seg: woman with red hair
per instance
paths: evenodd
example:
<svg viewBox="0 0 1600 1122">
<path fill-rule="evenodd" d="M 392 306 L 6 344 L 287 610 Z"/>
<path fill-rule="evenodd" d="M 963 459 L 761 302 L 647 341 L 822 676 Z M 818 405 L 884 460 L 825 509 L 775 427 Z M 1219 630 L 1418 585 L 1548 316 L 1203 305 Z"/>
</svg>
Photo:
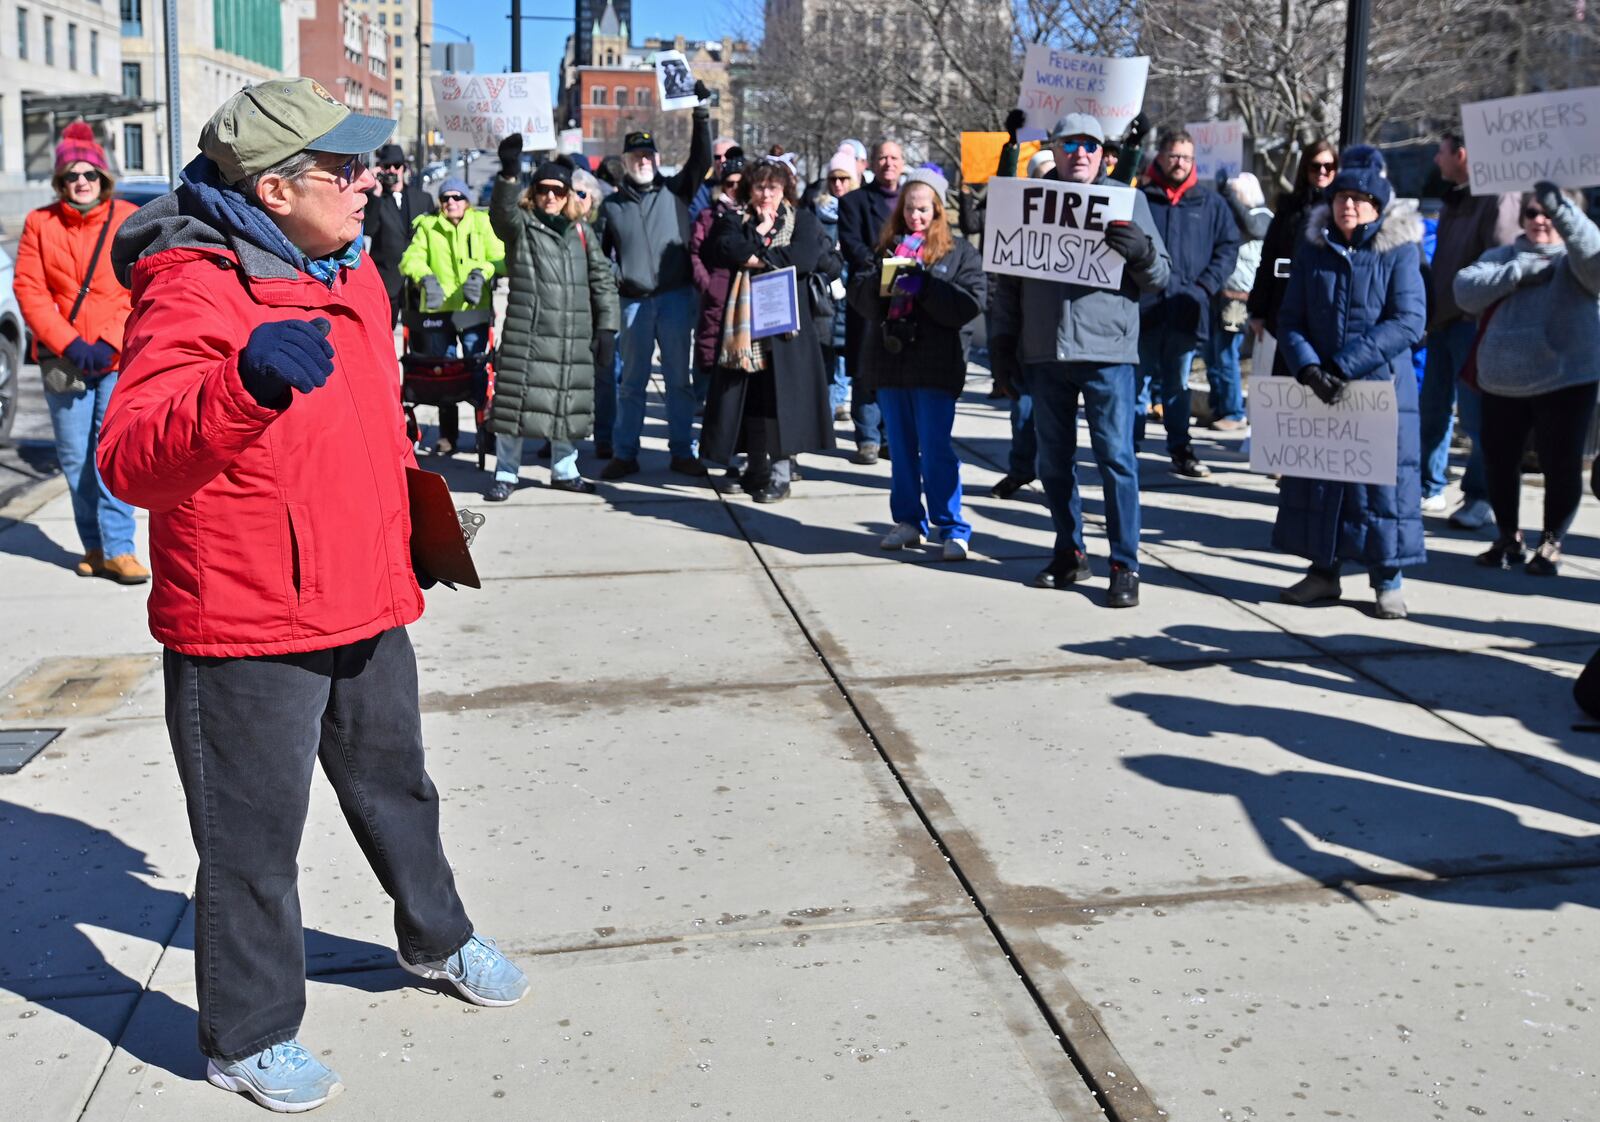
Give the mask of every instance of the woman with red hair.
<svg viewBox="0 0 1600 1122">
<path fill-rule="evenodd" d="M 143 584 L 151 575 L 135 555 L 133 509 L 106 490 L 94 461 L 99 432 L 121 367 L 124 325 L 131 311 L 129 294 L 116 279 L 109 259 L 118 228 L 137 209 L 132 203 L 112 198 L 114 183 L 105 153 L 88 125 L 80 121 L 67 126 L 56 150 L 53 184 L 58 200 L 27 215 L 15 263 L 15 295 L 35 340 L 61 469 L 69 486 L 77 530 L 84 552 L 75 569 L 80 577 L 103 576 L 121 584 Z"/>
</svg>

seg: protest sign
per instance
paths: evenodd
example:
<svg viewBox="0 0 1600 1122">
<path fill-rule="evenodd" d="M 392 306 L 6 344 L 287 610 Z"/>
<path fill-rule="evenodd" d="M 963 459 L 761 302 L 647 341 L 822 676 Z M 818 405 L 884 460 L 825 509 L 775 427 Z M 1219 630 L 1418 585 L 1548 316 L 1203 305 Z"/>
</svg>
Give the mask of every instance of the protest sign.
<svg viewBox="0 0 1600 1122">
<path fill-rule="evenodd" d="M 683 53 L 675 50 L 657 52 L 655 64 L 659 103 L 664 110 L 676 110 L 695 107 L 700 101 L 695 92 L 695 78 Z"/>
<path fill-rule="evenodd" d="M 1549 180 L 1564 188 L 1600 185 L 1600 86 L 1566 91 L 1539 93 L 1462 105 L 1462 126 L 1468 157 L 1471 191 L 1475 196 L 1529 190 L 1538 181 Z"/>
<path fill-rule="evenodd" d="M 1195 149 L 1195 162 L 1198 179 L 1202 182 L 1214 180 L 1219 170 L 1224 170 L 1230 180 L 1243 170 L 1244 144 L 1244 123 L 1241 119 L 1190 123 L 1183 127 L 1193 137 Z"/>
<path fill-rule="evenodd" d="M 1120 287 L 1125 259 L 1104 243 L 1104 232 L 1108 222 L 1132 219 L 1136 192 L 1124 186 L 1074 184 L 1051 180 L 995 178 L 988 185 L 984 239 L 984 265 L 985 271 L 1115 290 Z"/>
<path fill-rule="evenodd" d="M 963 184 L 975 186 L 986 183 L 995 173 L 999 163 L 1002 148 L 1007 143 L 1008 135 L 1004 132 L 962 131 L 961 136 L 961 170 Z M 1018 175 L 1022 175 L 1028 161 L 1042 147 L 1038 141 L 1025 141 L 1019 145 Z"/>
<path fill-rule="evenodd" d="M 495 149 L 502 138 L 517 131 L 523 134 L 525 149 L 552 149 L 556 144 L 548 73 L 539 72 L 492 74 L 444 74 L 432 76 L 437 119 L 447 147 Z"/>
<path fill-rule="evenodd" d="M 1250 469 L 1256 472 L 1303 478 L 1392 486 L 1397 480 L 1398 409 L 1393 383 L 1379 380 L 1351 380 L 1340 403 L 1328 406 L 1292 378 L 1254 376 L 1249 382 L 1249 411 L 1251 428 Z"/>
<path fill-rule="evenodd" d="M 1120 137 L 1141 109 L 1150 61 L 1148 57 L 1102 58 L 1059 51 L 1038 43 L 1028 45 L 1017 107 L 1027 111 L 1027 125 L 1018 133 L 1021 140 L 1044 140 L 1055 121 L 1066 114 L 1080 112 L 1096 116 L 1110 138 Z"/>
<path fill-rule="evenodd" d="M 760 339 L 782 334 L 790 334 L 800 330 L 797 270 L 794 266 L 752 275 L 750 281 L 751 321 L 751 339 Z"/>
</svg>

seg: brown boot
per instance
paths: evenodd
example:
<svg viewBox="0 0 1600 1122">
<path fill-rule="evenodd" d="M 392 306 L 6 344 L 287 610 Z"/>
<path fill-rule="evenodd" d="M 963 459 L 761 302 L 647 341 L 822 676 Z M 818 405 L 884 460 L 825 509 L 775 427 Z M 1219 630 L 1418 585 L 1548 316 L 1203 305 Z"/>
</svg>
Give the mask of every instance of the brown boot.
<svg viewBox="0 0 1600 1122">
<path fill-rule="evenodd" d="M 120 584 L 127 585 L 141 584 L 147 582 L 151 575 L 149 570 L 141 565 L 135 554 L 130 553 L 106 559 L 101 570 L 102 575 Z"/>
<path fill-rule="evenodd" d="M 104 567 L 105 561 L 103 551 L 99 549 L 87 550 L 82 559 L 77 564 L 75 570 L 79 577 L 92 577 L 100 574 Z"/>
</svg>

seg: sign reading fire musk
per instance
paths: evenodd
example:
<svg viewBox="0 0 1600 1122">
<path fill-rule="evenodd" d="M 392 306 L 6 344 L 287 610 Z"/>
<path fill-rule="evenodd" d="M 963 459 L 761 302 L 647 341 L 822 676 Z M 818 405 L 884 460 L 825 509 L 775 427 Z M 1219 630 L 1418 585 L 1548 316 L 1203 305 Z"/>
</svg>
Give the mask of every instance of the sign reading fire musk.
<svg viewBox="0 0 1600 1122">
<path fill-rule="evenodd" d="M 1103 242 L 1107 223 L 1132 219 L 1136 192 L 1125 186 L 995 177 L 988 183 L 984 248 L 985 271 L 1115 290 L 1121 287 L 1125 259 Z"/>
</svg>

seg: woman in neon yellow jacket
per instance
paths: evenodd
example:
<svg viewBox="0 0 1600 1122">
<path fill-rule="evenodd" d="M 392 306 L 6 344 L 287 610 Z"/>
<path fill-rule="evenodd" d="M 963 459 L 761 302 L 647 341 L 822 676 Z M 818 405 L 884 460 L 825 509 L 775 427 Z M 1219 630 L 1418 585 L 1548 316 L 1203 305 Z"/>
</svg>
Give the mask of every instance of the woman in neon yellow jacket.
<svg viewBox="0 0 1600 1122">
<path fill-rule="evenodd" d="M 467 185 L 459 179 L 447 179 L 439 190 L 439 211 L 413 220 L 412 239 L 399 263 L 400 272 L 416 286 L 421 319 L 411 341 L 411 349 L 420 354 L 444 356 L 459 353 L 467 357 L 485 352 L 493 313 L 493 280 L 505 270 L 505 249 L 485 212 L 471 208 Z M 456 450 L 459 434 L 459 419 L 455 407 L 440 407 L 439 437 L 434 449 L 445 456 Z"/>
</svg>

